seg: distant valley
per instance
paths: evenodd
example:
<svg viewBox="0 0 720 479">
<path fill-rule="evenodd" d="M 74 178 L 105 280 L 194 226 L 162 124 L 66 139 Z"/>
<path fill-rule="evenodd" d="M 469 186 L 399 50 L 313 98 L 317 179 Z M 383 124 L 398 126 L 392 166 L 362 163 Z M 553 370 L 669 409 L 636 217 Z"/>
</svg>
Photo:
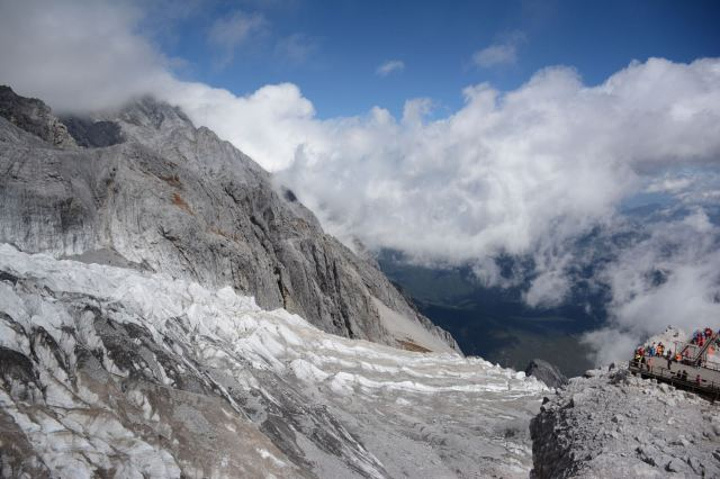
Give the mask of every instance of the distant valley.
<svg viewBox="0 0 720 479">
<path fill-rule="evenodd" d="M 522 301 L 520 288 L 483 287 L 469 268 L 436 269 L 408 264 L 392 252 L 384 251 L 378 259 L 382 270 L 416 305 L 421 313 L 452 334 L 465 354 L 483 357 L 489 361 L 522 371 L 532 359 L 539 358 L 555 364 L 568 376 L 577 376 L 593 366 L 588 356 L 588 347 L 580 342 L 582 334 L 597 328 L 605 321 L 605 314 L 599 298 L 571 298 L 565 304 L 555 308 L 530 308 Z M 593 301 L 593 314 L 588 312 L 584 306 L 587 301 Z"/>
</svg>

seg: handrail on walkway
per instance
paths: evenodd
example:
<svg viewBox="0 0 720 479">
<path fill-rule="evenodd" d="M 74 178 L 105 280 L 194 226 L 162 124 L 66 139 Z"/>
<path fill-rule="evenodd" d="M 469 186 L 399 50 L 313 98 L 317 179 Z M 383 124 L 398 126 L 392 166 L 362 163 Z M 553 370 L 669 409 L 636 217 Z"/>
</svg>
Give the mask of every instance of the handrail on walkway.
<svg viewBox="0 0 720 479">
<path fill-rule="evenodd" d="M 701 394 L 710 396 L 713 401 L 720 397 L 720 383 L 713 381 L 709 381 L 700 375 L 700 382 L 695 379 L 686 379 L 678 378 L 676 373 L 668 369 L 661 366 L 651 366 L 633 361 L 629 361 L 629 371 L 637 373 L 644 377 L 651 377 L 670 384 L 677 387 Z M 698 370 L 703 369 L 696 366 L 683 364 L 685 370 L 690 369 L 697 376 Z"/>
<path fill-rule="evenodd" d="M 712 346 L 716 341 L 720 332 L 713 334 L 707 341 L 706 340 L 703 346 L 700 350 L 696 357 L 696 362 L 700 363 L 699 362 L 710 346 Z"/>
</svg>

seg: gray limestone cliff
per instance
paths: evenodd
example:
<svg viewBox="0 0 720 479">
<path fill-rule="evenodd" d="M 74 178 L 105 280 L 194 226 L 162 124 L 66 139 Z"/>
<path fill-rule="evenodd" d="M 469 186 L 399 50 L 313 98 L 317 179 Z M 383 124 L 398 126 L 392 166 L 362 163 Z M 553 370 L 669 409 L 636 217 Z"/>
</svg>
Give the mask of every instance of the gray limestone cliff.
<svg viewBox="0 0 720 479">
<path fill-rule="evenodd" d="M 56 118 L 40 100 L 21 98 L 4 86 L 0 93 L 0 240 L 29 253 L 44 252 L 63 257 L 164 273 L 174 277 L 191 279 L 209 287 L 231 286 L 237 291 L 253 295 L 264 309 L 284 308 L 307 319 L 326 332 L 398 346 L 439 351 L 460 351 L 451 336 L 417 313 L 372 263 L 360 258 L 331 236 L 325 234 L 313 214 L 297 201 L 292 192 L 274 184 L 271 176 L 248 157 L 206 128 L 195 128 L 181 110 L 149 98 L 138 100 L 121 110 L 87 118 Z"/>
</svg>

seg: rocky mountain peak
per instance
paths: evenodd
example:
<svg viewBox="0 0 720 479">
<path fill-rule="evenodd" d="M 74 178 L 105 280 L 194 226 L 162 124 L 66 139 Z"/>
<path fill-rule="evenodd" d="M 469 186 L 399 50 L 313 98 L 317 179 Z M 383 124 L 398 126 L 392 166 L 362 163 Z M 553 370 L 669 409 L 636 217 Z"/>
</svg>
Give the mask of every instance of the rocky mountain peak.
<svg viewBox="0 0 720 479">
<path fill-rule="evenodd" d="M 21 135 L 8 134 L 7 148 L 0 152 L 0 168 L 14 173 L 0 179 L 0 241 L 17 245 L 25 252 L 43 252 L 62 257 L 111 261 L 193 280 L 211 287 L 231 286 L 238 292 L 253 295 L 260 306 L 269 309 L 283 307 L 331 333 L 403 347 L 418 347 L 434 351 L 459 351 L 454 340 L 415 311 L 373 263 L 359 257 L 335 239 L 324 233 L 314 215 L 274 184 L 270 175 L 252 160 L 206 128 L 195 128 L 182 110 L 145 96 L 114 112 L 105 112 L 69 123 L 79 142 L 92 148 L 74 148 L 69 156 L 63 149 L 36 149 Z M 0 130 L 27 127 L 32 133 L 41 119 L 59 122 L 42 102 L 8 95 L 12 107 L 3 111 L 31 112 L 12 124 L 0 122 Z"/>
<path fill-rule="evenodd" d="M 119 111 L 119 119 L 129 124 L 145 127 L 150 127 L 157 130 L 177 128 L 178 126 L 193 127 L 192 122 L 179 107 L 175 107 L 165 102 L 159 101 L 151 96 L 144 96 L 129 103 Z"/>
</svg>

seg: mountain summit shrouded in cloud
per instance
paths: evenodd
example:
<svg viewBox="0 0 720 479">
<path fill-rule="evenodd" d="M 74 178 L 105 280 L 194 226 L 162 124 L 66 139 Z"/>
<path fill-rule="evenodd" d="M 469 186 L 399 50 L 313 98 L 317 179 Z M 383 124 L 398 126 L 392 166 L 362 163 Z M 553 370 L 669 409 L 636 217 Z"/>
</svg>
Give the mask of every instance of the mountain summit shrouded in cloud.
<svg viewBox="0 0 720 479">
<path fill-rule="evenodd" d="M 528 280 L 524 298 L 530 306 L 562 302 L 582 268 L 593 262 L 592 283 L 609 287 L 610 330 L 591 336 L 604 346 L 620 331 L 633 341 L 668 323 L 693 325 L 720 322 L 718 231 L 720 136 L 720 59 L 707 57 L 684 62 L 655 57 L 626 63 L 592 85 L 573 67 L 550 66 L 528 74 L 522 83 L 501 89 L 494 82 L 476 81 L 462 91 L 463 104 L 450 110 L 424 95 L 407 98 L 401 115 L 379 105 L 362 114 L 325 118 L 296 84 L 277 80 L 243 96 L 178 74 L 189 67 L 181 56 L 165 51 L 157 37 L 162 28 L 147 29 L 147 8 L 161 9 L 159 2 L 147 7 L 135 2 L 3 2 L 0 23 L 0 82 L 12 85 L 19 93 L 44 98 L 58 111 L 90 111 L 118 105 L 132 97 L 150 93 L 182 107 L 196 124 L 208 126 L 270 170 L 319 216 L 328 229 L 349 243 L 356 238 L 372 249 L 398 249 L 417 262 L 438 265 L 470 264 L 485 284 L 500 285 Z M 242 43 L 265 44 L 273 52 L 289 38 L 312 38 L 296 32 L 283 32 L 249 4 L 246 9 L 208 18 L 208 30 L 197 34 L 219 49 L 215 58 L 231 64 Z M 515 43 L 494 43 L 471 45 L 465 57 L 481 66 L 520 63 Z M 388 61 L 384 50 L 381 57 L 365 65 L 369 79 L 400 72 L 410 59 Z M 504 254 L 530 258 L 532 267 L 505 275 L 495 260 Z M 578 245 L 590 234 L 596 235 L 603 254 Z M 523 35 L 523 55 L 532 48 L 533 37 Z M 654 207 L 652 215 L 638 216 L 636 207 Z M 176 6 L 169 14 L 188 15 Z M 631 231 L 626 241 L 616 239 Z"/>
</svg>

